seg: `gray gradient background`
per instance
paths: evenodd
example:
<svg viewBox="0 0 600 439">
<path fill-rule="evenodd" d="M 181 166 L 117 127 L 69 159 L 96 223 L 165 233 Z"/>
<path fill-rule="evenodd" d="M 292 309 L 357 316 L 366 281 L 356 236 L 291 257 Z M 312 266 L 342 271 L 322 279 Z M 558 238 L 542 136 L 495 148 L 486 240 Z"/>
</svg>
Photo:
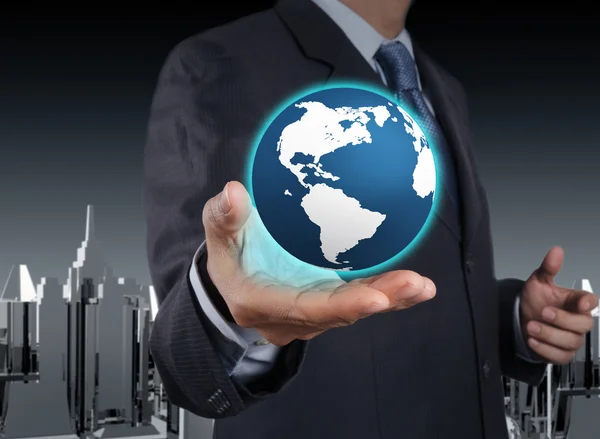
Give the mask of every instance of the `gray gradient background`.
<svg viewBox="0 0 600 439">
<path fill-rule="evenodd" d="M 158 72 L 169 49 L 184 37 L 234 17 L 216 12 L 195 16 L 118 20 L 15 18 L 0 20 L 0 280 L 2 286 L 12 264 L 27 263 L 36 283 L 41 276 L 58 277 L 63 281 L 84 234 L 85 206 L 90 203 L 96 206 L 96 233 L 117 276 L 135 277 L 141 284 L 150 282 L 145 256 L 145 234 L 141 203 L 142 154 L 149 106 Z M 490 3 L 493 13 L 456 6 L 433 10 L 430 1 L 420 0 L 412 14 L 409 29 L 422 46 L 461 81 L 468 92 L 479 170 L 489 197 L 495 246 L 498 277 L 527 277 L 553 244 L 565 247 L 566 263 L 557 281 L 569 286 L 576 278 L 590 278 L 593 287 L 600 291 L 600 118 L 600 20 L 571 1 L 569 10 L 531 11 L 513 9 L 505 3 Z M 600 404 L 589 414 L 589 430 L 575 438 L 586 439 L 600 435 L 594 416 L 600 415 Z"/>
</svg>

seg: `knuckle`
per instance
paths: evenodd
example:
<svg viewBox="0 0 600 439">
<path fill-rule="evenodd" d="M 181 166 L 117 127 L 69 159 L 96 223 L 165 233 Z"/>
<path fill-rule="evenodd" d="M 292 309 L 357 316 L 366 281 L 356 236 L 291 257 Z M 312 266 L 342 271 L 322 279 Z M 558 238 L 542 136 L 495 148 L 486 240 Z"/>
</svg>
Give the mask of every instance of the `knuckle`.
<svg viewBox="0 0 600 439">
<path fill-rule="evenodd" d="M 555 313 L 555 317 L 552 323 L 556 325 L 564 326 L 568 324 L 568 314 L 563 310 L 559 308 L 551 308 L 551 310 Z"/>
<path fill-rule="evenodd" d="M 407 272 L 406 275 L 406 286 L 413 288 L 424 288 L 425 284 L 425 279 L 416 273 L 412 272 Z"/>
<path fill-rule="evenodd" d="M 218 223 L 220 216 L 220 211 L 218 207 L 218 203 L 214 202 L 216 200 L 211 199 L 204 205 L 203 214 L 202 216 L 205 227 L 209 226 L 214 223 Z"/>
</svg>

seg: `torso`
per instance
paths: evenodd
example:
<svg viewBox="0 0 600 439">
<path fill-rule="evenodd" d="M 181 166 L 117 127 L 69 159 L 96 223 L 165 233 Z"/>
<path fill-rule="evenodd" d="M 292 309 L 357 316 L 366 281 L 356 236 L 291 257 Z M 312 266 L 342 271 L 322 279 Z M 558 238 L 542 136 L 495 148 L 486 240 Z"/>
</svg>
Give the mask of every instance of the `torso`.
<svg viewBox="0 0 600 439">
<path fill-rule="evenodd" d="M 371 317 L 346 328 L 331 330 L 311 341 L 300 373 L 283 390 L 235 417 L 216 421 L 215 433 L 218 439 L 320 439 L 409 438 L 430 439 L 456 436 L 462 439 L 505 439 L 506 430 L 498 353 L 498 300 L 493 272 L 491 242 L 485 194 L 481 188 L 481 202 L 486 208 L 468 252 L 478 265 L 471 273 L 465 271 L 466 254 L 459 240 L 437 216 L 430 232 L 411 256 L 396 268 L 414 270 L 433 279 L 439 289 L 436 299 L 409 310 Z M 207 71 L 218 70 L 219 78 L 204 90 L 205 101 L 213 105 L 213 130 L 220 141 L 205 169 L 216 193 L 229 179 L 243 181 L 247 156 L 257 131 L 270 111 L 290 95 L 305 87 L 325 82 L 330 72 L 329 67 L 304 57 L 291 35 L 272 10 L 203 35 L 197 45 L 208 53 Z M 212 162 L 226 157 L 232 165 L 224 172 L 214 176 Z M 481 364 L 484 359 L 492 367 L 486 377 L 482 377 Z M 482 426 L 485 418 L 485 436 Z"/>
</svg>

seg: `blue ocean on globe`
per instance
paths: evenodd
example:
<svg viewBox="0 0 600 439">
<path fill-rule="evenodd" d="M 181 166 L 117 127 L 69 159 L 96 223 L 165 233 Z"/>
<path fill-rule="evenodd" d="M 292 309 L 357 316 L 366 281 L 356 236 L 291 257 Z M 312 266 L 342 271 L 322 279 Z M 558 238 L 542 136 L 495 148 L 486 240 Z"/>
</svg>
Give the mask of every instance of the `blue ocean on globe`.
<svg viewBox="0 0 600 439">
<path fill-rule="evenodd" d="M 275 114 L 257 142 L 249 163 L 249 188 L 260 219 L 271 236 L 284 250 L 299 260 L 311 265 L 342 272 L 373 269 L 400 258 L 424 233 L 433 208 L 436 185 L 436 172 L 434 155 L 423 132 L 411 115 L 383 92 L 356 86 L 338 86 L 311 91 L 282 108 Z"/>
</svg>

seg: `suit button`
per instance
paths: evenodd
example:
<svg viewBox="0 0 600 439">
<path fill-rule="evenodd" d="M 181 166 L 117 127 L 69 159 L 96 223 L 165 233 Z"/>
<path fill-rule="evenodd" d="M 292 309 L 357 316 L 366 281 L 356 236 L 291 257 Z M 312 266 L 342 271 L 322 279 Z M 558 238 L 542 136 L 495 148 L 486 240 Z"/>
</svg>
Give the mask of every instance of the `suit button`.
<svg viewBox="0 0 600 439">
<path fill-rule="evenodd" d="M 483 369 L 483 375 L 485 379 L 488 379 L 490 375 L 491 368 L 489 363 L 487 360 L 483 362 L 482 371 Z"/>
<path fill-rule="evenodd" d="M 261 339 L 254 341 L 252 344 L 255 346 L 263 346 L 271 344 L 265 339 Z"/>
</svg>

